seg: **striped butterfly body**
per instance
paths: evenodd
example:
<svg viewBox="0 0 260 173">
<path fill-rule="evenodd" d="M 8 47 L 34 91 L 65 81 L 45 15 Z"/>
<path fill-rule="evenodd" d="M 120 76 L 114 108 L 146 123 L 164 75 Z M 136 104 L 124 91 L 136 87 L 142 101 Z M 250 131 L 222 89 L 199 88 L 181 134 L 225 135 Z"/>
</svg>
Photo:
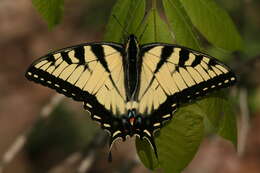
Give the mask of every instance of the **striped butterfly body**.
<svg viewBox="0 0 260 173">
<path fill-rule="evenodd" d="M 110 43 L 91 43 L 83 44 L 59 50 L 46 55 L 35 61 L 29 68 L 25 74 L 28 79 L 54 89 L 59 92 L 78 101 L 82 101 L 86 110 L 90 112 L 92 119 L 99 122 L 102 128 L 110 132 L 110 148 L 115 140 L 119 138 L 125 140 L 127 136 L 137 135 L 142 139 L 146 138 L 152 146 L 157 157 L 157 152 L 154 140 L 154 132 L 162 127 L 165 121 L 170 120 L 179 105 L 204 95 L 217 89 L 228 87 L 232 85 L 236 82 L 236 77 L 229 67 L 210 56 L 187 48 L 171 44 L 155 43 L 139 45 L 135 35 L 130 35 L 126 44 Z"/>
</svg>

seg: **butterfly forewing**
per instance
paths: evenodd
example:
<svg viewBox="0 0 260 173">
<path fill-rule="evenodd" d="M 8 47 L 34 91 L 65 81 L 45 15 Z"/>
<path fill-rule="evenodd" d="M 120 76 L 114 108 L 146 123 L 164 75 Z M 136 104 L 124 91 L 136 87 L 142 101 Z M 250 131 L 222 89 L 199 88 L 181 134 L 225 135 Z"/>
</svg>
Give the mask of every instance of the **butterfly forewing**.
<svg viewBox="0 0 260 173">
<path fill-rule="evenodd" d="M 211 91 L 233 85 L 236 81 L 236 76 L 229 68 L 214 58 L 207 55 L 187 48 L 174 45 L 164 44 L 159 43 L 157 44 L 149 44 L 142 46 L 141 50 L 142 60 L 141 75 L 141 80 L 138 98 L 139 104 L 139 112 L 143 114 L 147 114 L 155 118 L 150 118 L 156 120 L 153 124 L 160 123 L 164 120 L 169 119 L 180 103 L 188 102 L 188 101 L 204 95 Z"/>
<path fill-rule="evenodd" d="M 122 54 L 123 48 L 120 44 L 104 43 L 96 43 L 92 44 L 84 44 L 60 50 L 49 54 L 37 60 L 31 65 L 26 73 L 26 77 L 29 79 L 47 86 L 54 89 L 63 94 L 76 100 L 86 102 L 87 107 L 91 108 L 93 114 L 99 112 L 97 104 L 104 108 L 113 115 L 120 115 L 125 113 L 125 105 L 126 95 L 124 87 L 124 78 L 122 62 Z M 99 115 L 100 118 L 103 115 Z"/>
</svg>

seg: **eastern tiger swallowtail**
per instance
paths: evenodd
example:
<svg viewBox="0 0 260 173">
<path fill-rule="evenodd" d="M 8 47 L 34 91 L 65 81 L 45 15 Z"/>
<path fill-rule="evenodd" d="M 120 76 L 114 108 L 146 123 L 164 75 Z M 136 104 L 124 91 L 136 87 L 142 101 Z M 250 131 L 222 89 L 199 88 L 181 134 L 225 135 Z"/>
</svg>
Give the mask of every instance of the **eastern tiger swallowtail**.
<svg viewBox="0 0 260 173">
<path fill-rule="evenodd" d="M 78 101 L 82 101 L 86 110 L 90 112 L 92 119 L 99 122 L 102 128 L 110 132 L 110 150 L 114 141 L 119 138 L 125 140 L 127 136 L 137 135 L 142 139 L 146 138 L 150 143 L 157 157 L 157 152 L 154 140 L 154 132 L 162 127 L 165 121 L 171 119 L 179 105 L 218 89 L 231 86 L 236 82 L 236 77 L 232 70 L 221 62 L 210 56 L 194 50 L 177 45 L 161 43 L 155 43 L 140 45 L 134 35 L 130 35 L 125 45 L 108 42 L 92 43 L 88 43 L 62 49 L 48 54 L 36 60 L 29 68 L 25 74 L 28 79 L 54 89 L 59 92 Z"/>
</svg>

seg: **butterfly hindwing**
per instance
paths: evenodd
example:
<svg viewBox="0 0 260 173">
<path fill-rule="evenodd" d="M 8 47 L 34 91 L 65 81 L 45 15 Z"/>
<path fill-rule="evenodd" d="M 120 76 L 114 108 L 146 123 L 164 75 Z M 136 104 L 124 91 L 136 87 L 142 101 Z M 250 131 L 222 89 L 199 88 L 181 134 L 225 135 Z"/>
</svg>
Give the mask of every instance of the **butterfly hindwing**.
<svg viewBox="0 0 260 173">
<path fill-rule="evenodd" d="M 84 44 L 59 50 L 46 55 L 35 61 L 29 68 L 26 73 L 26 77 L 30 80 L 44 85 L 54 89 L 59 92 L 78 101 L 83 101 L 86 109 L 90 112 L 93 119 L 101 123 L 102 128 L 106 129 L 113 133 L 112 127 L 112 123 L 117 121 L 117 117 L 111 118 L 114 116 L 120 115 L 125 113 L 125 103 L 126 95 L 124 87 L 124 78 L 122 62 L 122 53 L 124 49 L 121 44 L 105 43 L 95 43 L 91 44 Z M 113 127 L 114 130 L 120 127 Z"/>
</svg>

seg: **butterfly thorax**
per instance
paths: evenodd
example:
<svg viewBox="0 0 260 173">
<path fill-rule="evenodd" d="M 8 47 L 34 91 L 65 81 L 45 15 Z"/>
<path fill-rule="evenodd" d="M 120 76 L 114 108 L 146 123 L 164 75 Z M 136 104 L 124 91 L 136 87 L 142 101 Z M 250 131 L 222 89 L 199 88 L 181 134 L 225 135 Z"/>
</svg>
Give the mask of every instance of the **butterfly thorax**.
<svg viewBox="0 0 260 173">
<path fill-rule="evenodd" d="M 139 79 L 139 73 L 140 69 L 138 67 L 139 54 L 139 50 L 140 50 L 138 42 L 135 36 L 134 35 L 130 35 L 128 38 L 128 40 L 125 47 L 125 51 L 126 55 L 124 64 L 125 78 L 125 84 L 127 92 L 127 97 L 128 101 L 134 99 L 136 91 L 138 87 Z"/>
</svg>

